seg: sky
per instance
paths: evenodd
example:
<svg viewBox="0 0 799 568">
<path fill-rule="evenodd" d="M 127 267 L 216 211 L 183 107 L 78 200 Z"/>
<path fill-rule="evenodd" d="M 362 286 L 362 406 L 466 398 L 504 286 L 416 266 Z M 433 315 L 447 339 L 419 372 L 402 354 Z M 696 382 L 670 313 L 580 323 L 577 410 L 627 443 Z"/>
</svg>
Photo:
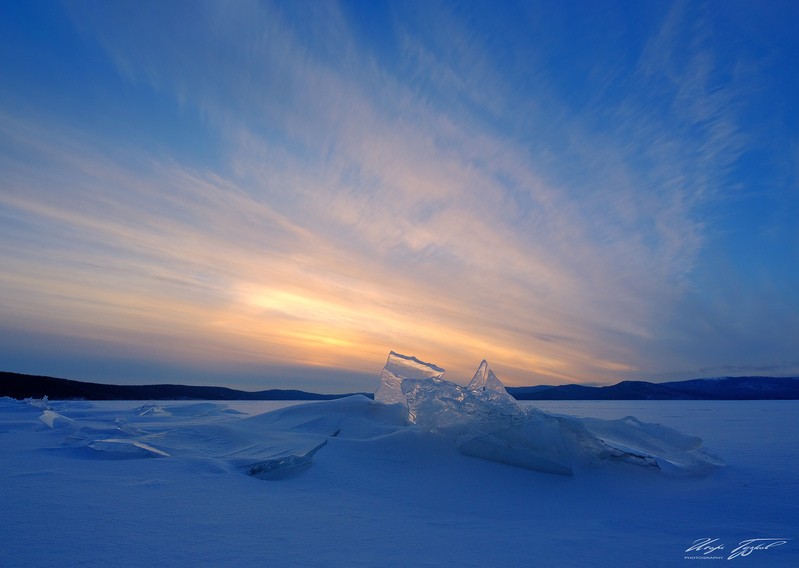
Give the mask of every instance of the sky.
<svg viewBox="0 0 799 568">
<path fill-rule="evenodd" d="M 59 2 L 0 2 L 0 370 L 108 382 L 214 384 L 254 390 L 277 387 L 332 392 L 371 391 L 391 349 L 439 365 L 451 380 L 465 384 L 484 357 L 506 385 L 658 381 L 729 375 L 799 375 L 799 66 L 799 3 L 786 1 L 594 2 L 171 1 Z"/>
</svg>

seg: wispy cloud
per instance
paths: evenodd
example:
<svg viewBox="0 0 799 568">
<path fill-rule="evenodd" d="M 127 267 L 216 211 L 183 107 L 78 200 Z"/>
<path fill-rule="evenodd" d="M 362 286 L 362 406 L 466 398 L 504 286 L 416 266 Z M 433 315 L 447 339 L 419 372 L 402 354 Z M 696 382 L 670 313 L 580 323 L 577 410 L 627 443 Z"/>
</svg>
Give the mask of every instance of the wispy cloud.
<svg viewBox="0 0 799 568">
<path fill-rule="evenodd" d="M 129 11 L 72 7 L 74 20 L 89 40 L 98 42 L 127 81 L 159 91 L 200 116 L 221 147 L 220 167 L 194 167 L 116 138 L 113 132 L 84 132 L 41 115 L 0 116 L 0 137 L 17 152 L 0 158 L 7 184 L 0 195 L 0 214 L 14 222 L 2 228 L 3 287 L 14 300 L 3 305 L 3 316 L 27 326 L 161 348 L 175 344 L 175 352 L 207 359 L 372 371 L 390 348 L 415 353 L 466 377 L 477 359 L 487 355 L 510 383 L 614 380 L 674 370 L 678 336 L 693 341 L 708 334 L 678 321 L 690 314 L 690 293 L 710 229 L 699 211 L 725 196 L 725 178 L 747 144 L 736 114 L 743 87 L 730 77 L 705 39 L 685 25 L 687 7 L 677 3 L 643 49 L 636 68 L 611 70 L 624 95 L 609 96 L 611 85 L 603 77 L 603 91 L 579 109 L 560 100 L 535 40 L 522 33 L 498 47 L 475 29 L 473 19 L 441 5 L 410 14 L 396 7 L 391 12 L 398 46 L 391 61 L 362 51 L 351 23 L 336 4 L 282 5 L 240 2 L 233 5 L 199 4 L 187 14 L 171 5 L 133 5 Z M 538 89 L 513 90 L 521 72 L 541 83 Z M 510 71 L 498 63 L 511 47 L 519 60 Z M 682 367 L 699 366 L 701 358 L 690 355 Z M 434 33 L 423 24 L 440 21 Z"/>
</svg>

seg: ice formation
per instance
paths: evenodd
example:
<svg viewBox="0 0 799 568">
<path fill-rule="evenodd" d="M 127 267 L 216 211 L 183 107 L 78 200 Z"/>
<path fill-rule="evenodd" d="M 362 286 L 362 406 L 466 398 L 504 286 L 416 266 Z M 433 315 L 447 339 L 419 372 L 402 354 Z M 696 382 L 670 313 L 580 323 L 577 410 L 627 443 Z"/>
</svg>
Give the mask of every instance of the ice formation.
<svg viewBox="0 0 799 568">
<path fill-rule="evenodd" d="M 381 372 L 380 385 L 374 396 L 375 401 L 387 404 L 406 403 L 406 399 L 401 389 L 401 384 L 404 379 L 440 378 L 443 374 L 444 370 L 432 364 L 423 362 L 411 356 L 402 355 L 391 351 L 388 357 L 386 364 Z"/>
<path fill-rule="evenodd" d="M 721 460 L 703 451 L 701 438 L 688 436 L 659 424 L 647 424 L 630 417 L 619 420 L 583 419 L 548 414 L 536 408 L 522 406 L 509 394 L 500 380 L 483 360 L 468 386 L 464 387 L 442 379 L 443 370 L 414 358 L 392 353 L 381 376 L 382 382 L 375 399 L 380 402 L 407 404 L 408 420 L 422 431 L 451 438 L 460 452 L 467 455 L 543 472 L 571 475 L 575 466 L 609 460 L 636 464 L 674 473 L 702 474 L 722 464 Z M 410 376 L 403 375 L 406 369 L 410 369 Z"/>
<path fill-rule="evenodd" d="M 631 417 L 618 420 L 581 419 L 551 414 L 517 403 L 484 360 L 466 388 L 443 379 L 444 369 L 392 351 L 388 358 L 374 402 L 363 394 L 329 401 L 295 405 L 250 417 L 217 403 L 149 404 L 126 411 L 90 411 L 77 402 L 51 404 L 47 401 L 27 401 L 45 427 L 42 431 L 64 440 L 60 450 L 86 458 L 108 460 L 153 458 L 188 461 L 212 470 L 237 472 L 265 480 L 280 480 L 302 474 L 313 467 L 317 454 L 324 456 L 358 447 L 412 447 L 410 455 L 422 455 L 424 447 L 452 444 L 462 454 L 537 471 L 567 475 L 584 466 L 614 462 L 629 463 L 675 473 L 703 473 L 722 463 L 702 449 L 702 440 L 657 424 L 648 424 Z"/>
</svg>

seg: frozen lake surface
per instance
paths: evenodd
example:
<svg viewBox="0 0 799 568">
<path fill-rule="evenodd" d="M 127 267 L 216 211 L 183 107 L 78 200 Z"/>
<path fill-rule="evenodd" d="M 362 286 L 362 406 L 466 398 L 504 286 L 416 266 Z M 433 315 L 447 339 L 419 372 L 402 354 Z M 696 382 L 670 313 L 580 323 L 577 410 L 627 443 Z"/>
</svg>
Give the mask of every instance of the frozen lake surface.
<svg viewBox="0 0 799 568">
<path fill-rule="evenodd" d="M 290 419 L 291 437 L 276 429 L 273 411 L 294 404 L 282 402 L 49 402 L 49 409 L 0 398 L 0 502 L 4 520 L 0 538 L 3 566 L 469 566 L 685 566 L 732 562 L 747 566 L 799 566 L 799 401 L 536 401 L 535 406 L 550 413 L 611 419 L 633 416 L 703 438 L 705 448 L 724 459 L 727 465 L 704 477 L 670 477 L 657 471 L 614 464 L 580 469 L 570 476 L 541 473 L 461 455 L 447 441 L 411 427 L 391 430 L 369 418 L 371 402 L 306 402 Z M 303 459 L 277 464 L 284 446 Z M 742 542 L 752 539 L 758 549 L 735 551 Z"/>
</svg>

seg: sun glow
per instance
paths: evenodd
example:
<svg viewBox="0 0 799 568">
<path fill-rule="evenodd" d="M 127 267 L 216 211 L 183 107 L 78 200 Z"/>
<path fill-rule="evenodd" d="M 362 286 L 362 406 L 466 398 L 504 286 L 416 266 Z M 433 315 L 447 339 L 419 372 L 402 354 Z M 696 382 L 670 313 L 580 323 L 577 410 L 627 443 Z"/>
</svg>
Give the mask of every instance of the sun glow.
<svg viewBox="0 0 799 568">
<path fill-rule="evenodd" d="M 500 347 L 488 341 L 477 331 L 469 329 L 460 319 L 446 321 L 430 318 L 428 322 L 420 320 L 423 316 L 406 306 L 394 306 L 385 298 L 353 290 L 337 295 L 329 290 L 316 290 L 294 286 L 291 290 L 248 283 L 236 286 L 234 295 L 237 300 L 234 318 L 225 328 L 272 345 L 279 344 L 283 355 L 295 354 L 303 357 L 304 363 L 318 365 L 373 365 L 373 358 L 380 359 L 388 349 L 406 346 L 417 351 L 422 346 L 432 351 L 446 351 L 450 356 L 446 363 L 451 380 L 468 380 L 474 358 L 487 357 L 503 362 L 508 374 L 502 375 L 511 386 L 521 381 L 514 376 L 532 373 L 571 383 L 576 375 L 571 365 L 561 360 L 533 354 L 523 345 L 507 343 Z M 311 351 L 313 361 L 306 360 Z"/>
<path fill-rule="evenodd" d="M 250 286 L 245 286 L 240 294 L 246 304 L 265 311 L 276 312 L 289 316 L 305 320 L 334 322 L 339 323 L 350 322 L 355 319 L 355 313 L 341 305 L 318 298 L 278 289 L 262 288 Z"/>
</svg>

